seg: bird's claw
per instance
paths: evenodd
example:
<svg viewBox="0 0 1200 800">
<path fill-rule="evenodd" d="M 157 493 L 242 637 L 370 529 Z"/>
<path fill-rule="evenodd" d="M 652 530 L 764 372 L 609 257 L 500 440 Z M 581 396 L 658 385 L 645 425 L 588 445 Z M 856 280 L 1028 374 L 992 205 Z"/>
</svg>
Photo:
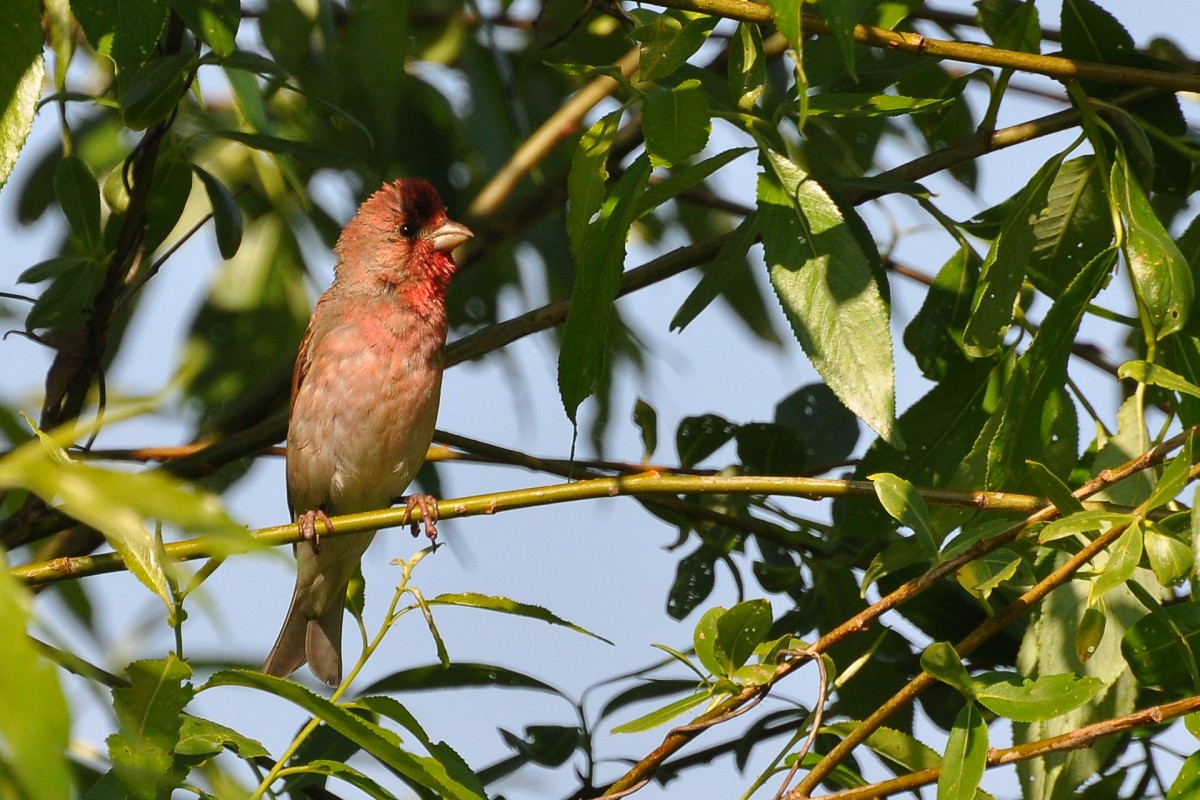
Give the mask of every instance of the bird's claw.
<svg viewBox="0 0 1200 800">
<path fill-rule="evenodd" d="M 297 524 L 301 538 L 310 543 L 315 553 L 320 553 L 321 549 L 320 535 L 316 532 L 316 520 L 320 519 L 327 533 L 332 534 L 334 529 L 331 521 L 323 509 L 317 508 L 303 513 L 297 519 Z"/>
<path fill-rule="evenodd" d="M 421 524 L 424 524 L 425 534 L 436 549 L 437 543 L 437 523 L 439 516 L 437 501 L 432 496 L 423 494 L 413 494 L 404 498 L 406 507 L 403 524 L 408 524 L 414 537 L 419 535 Z M 413 518 L 413 511 L 418 508 L 421 512 L 421 519 Z"/>
</svg>

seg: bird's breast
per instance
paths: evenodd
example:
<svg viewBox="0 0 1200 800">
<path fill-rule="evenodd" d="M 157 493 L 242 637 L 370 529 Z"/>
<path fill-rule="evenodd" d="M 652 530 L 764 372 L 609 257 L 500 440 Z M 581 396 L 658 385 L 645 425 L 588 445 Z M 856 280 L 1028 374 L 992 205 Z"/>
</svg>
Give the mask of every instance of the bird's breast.
<svg viewBox="0 0 1200 800">
<path fill-rule="evenodd" d="M 376 309 L 360 308 L 353 318 L 315 338 L 308 353 L 308 369 L 294 396 L 288 439 L 288 484 L 293 510 L 298 513 L 321 505 L 331 513 L 348 513 L 382 507 L 403 493 L 423 461 L 436 423 L 441 381 L 441 347 L 444 342 L 444 327 L 440 332 L 424 330 L 420 320 L 395 319 L 396 315 L 373 313 Z"/>
</svg>

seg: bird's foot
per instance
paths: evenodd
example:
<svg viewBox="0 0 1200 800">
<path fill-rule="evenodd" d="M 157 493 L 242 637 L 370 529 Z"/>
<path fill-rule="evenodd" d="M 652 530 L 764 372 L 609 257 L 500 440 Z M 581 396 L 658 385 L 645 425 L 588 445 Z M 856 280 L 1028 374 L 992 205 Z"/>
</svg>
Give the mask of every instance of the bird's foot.
<svg viewBox="0 0 1200 800">
<path fill-rule="evenodd" d="M 310 543 L 315 553 L 320 553 L 321 549 L 320 535 L 316 532 L 316 520 L 321 520 L 326 532 L 331 534 L 334 529 L 331 521 L 323 509 L 317 508 L 303 513 L 297 519 L 297 525 L 302 539 Z"/>
<path fill-rule="evenodd" d="M 413 494 L 403 498 L 405 502 L 405 515 L 402 524 L 408 524 L 414 537 L 418 536 L 423 522 L 426 535 L 434 546 L 437 547 L 437 522 L 439 518 L 438 507 L 436 499 L 429 495 L 421 494 Z M 413 511 L 418 508 L 421 512 L 421 519 L 413 519 Z"/>
</svg>

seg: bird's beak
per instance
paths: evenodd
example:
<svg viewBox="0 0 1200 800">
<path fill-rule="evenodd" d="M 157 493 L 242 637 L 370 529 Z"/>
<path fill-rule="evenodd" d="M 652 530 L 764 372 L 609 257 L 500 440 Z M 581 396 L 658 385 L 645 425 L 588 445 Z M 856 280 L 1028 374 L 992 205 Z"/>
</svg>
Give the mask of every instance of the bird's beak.
<svg viewBox="0 0 1200 800">
<path fill-rule="evenodd" d="M 473 237 L 473 233 L 465 226 L 459 223 L 448 220 L 428 235 L 432 241 L 434 249 L 441 251 L 451 251 Z"/>
</svg>

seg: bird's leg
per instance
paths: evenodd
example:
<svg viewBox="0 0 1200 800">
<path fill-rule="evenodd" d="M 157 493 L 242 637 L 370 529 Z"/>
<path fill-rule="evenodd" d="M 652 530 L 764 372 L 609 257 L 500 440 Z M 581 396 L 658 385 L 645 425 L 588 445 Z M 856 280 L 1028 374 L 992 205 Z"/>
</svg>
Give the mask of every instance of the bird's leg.
<svg viewBox="0 0 1200 800">
<path fill-rule="evenodd" d="M 334 527 L 325 510 L 319 507 L 303 513 L 297 519 L 299 532 L 303 540 L 311 543 L 314 553 L 320 553 L 321 547 L 320 536 L 316 531 L 315 521 L 320 518 L 327 534 L 332 534 Z"/>
<path fill-rule="evenodd" d="M 421 494 L 413 494 L 402 498 L 405 502 L 405 515 L 402 524 L 408 524 L 414 537 L 419 536 L 420 526 L 423 521 L 426 535 L 436 547 L 438 512 L 438 507 L 436 499 L 429 495 Z M 414 508 L 419 508 L 422 516 L 420 520 L 413 518 L 413 512 Z"/>
</svg>

